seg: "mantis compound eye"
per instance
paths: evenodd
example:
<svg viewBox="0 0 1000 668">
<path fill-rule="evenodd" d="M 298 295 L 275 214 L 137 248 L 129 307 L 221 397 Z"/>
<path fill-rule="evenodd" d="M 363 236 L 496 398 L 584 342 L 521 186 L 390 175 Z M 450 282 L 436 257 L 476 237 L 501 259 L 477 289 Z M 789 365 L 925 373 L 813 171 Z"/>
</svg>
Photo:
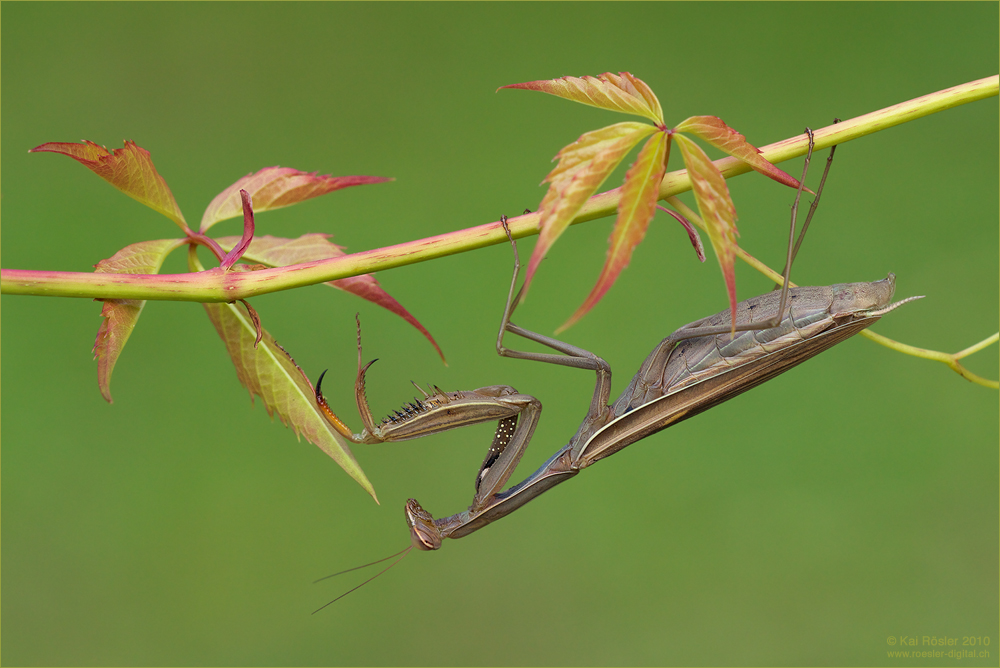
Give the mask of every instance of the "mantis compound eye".
<svg viewBox="0 0 1000 668">
<path fill-rule="evenodd" d="M 434 523 L 432 516 L 424 510 L 415 499 L 409 499 L 405 508 L 407 523 L 410 528 L 412 544 L 419 549 L 427 551 L 436 550 L 441 547 L 442 539 L 440 532 Z"/>
</svg>

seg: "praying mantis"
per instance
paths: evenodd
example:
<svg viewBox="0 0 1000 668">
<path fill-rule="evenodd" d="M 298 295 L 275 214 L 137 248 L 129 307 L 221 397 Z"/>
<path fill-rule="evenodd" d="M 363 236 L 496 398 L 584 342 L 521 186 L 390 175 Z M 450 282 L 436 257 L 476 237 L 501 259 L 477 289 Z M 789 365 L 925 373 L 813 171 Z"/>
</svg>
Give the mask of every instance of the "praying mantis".
<svg viewBox="0 0 1000 668">
<path fill-rule="evenodd" d="M 360 333 L 358 328 L 358 370 L 355 386 L 356 402 L 366 429 L 356 435 L 332 412 L 321 391 L 322 374 L 316 386 L 316 403 L 331 425 L 343 436 L 358 444 L 408 440 L 480 422 L 498 420 L 497 432 L 475 479 L 475 494 L 469 509 L 437 520 L 413 498 L 404 507 L 412 545 L 422 550 L 439 550 L 445 538 L 462 538 L 504 517 L 558 484 L 565 482 L 593 464 L 650 435 L 715 406 L 766 381 L 860 332 L 894 309 L 919 297 L 893 302 L 895 275 L 869 283 L 850 283 L 819 287 L 789 287 L 790 268 L 817 206 L 833 156 L 833 148 L 800 235 L 795 242 L 797 210 L 813 149 L 812 134 L 807 128 L 809 148 L 792 210 L 788 245 L 781 289 L 738 303 L 734 328 L 729 323 L 729 310 L 685 325 L 661 341 L 649 354 L 621 396 L 610 404 L 611 368 L 605 360 L 588 351 L 516 325 L 511 319 L 522 294 L 515 291 L 521 269 L 517 246 L 503 217 L 501 221 L 514 253 L 514 270 L 496 342 L 499 356 L 579 368 L 595 373 L 595 385 L 589 409 L 573 437 L 525 480 L 503 491 L 533 436 L 542 409 L 539 400 L 503 384 L 470 391 L 444 392 L 437 388 L 376 424 L 365 396 L 365 374 L 372 363 L 362 367 Z M 555 353 L 518 352 L 503 345 L 508 333 L 551 348 Z"/>
</svg>

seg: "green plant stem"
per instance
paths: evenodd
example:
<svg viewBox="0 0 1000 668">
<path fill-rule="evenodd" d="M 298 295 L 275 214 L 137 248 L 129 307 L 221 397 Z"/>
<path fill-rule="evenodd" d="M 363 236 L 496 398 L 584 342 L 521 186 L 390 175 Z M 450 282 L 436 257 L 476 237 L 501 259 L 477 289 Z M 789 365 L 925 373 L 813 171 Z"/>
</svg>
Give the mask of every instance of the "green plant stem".
<svg viewBox="0 0 1000 668">
<path fill-rule="evenodd" d="M 865 329 L 861 334 L 867 334 L 868 338 L 891 349 L 913 356 L 941 362 L 948 366 L 957 373 L 971 382 L 993 389 L 1000 389 L 1000 382 L 986 379 L 966 369 L 958 360 L 982 349 L 1000 340 L 1000 333 L 996 333 L 974 345 L 957 353 L 946 353 L 912 346 L 898 342 Z"/>
<path fill-rule="evenodd" d="M 109 299 L 131 299 L 209 302 L 226 302 L 397 267 L 506 242 L 500 222 L 491 223 L 392 246 L 319 261 L 249 272 L 225 272 L 218 268 L 195 273 L 168 275 L 111 274 L 0 269 L 0 293 L 11 294 Z M 815 131 L 815 148 L 819 149 L 844 142 L 959 105 L 998 95 L 1000 76 L 993 76 L 939 91 Z M 592 197 L 574 220 L 573 224 L 613 215 L 617 209 L 621 192 L 619 187 Z M 762 155 L 774 164 L 805 154 L 807 142 L 803 134 L 761 148 Z M 690 190 L 690 182 L 685 169 L 666 174 L 660 188 L 660 200 Z M 511 231 L 515 239 L 538 234 L 538 213 L 509 219 Z M 714 162 L 727 178 L 751 171 L 748 165 L 729 157 Z"/>
</svg>

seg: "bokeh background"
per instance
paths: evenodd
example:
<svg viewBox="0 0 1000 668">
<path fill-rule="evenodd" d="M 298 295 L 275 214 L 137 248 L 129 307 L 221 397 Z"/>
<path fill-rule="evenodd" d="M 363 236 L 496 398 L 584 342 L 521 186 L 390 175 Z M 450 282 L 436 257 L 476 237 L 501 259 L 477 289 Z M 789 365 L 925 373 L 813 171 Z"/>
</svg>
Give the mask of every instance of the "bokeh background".
<svg viewBox="0 0 1000 668">
<path fill-rule="evenodd" d="M 114 373 L 112 406 L 101 400 L 90 353 L 101 305 L 85 300 L 3 297 L 2 655 L 5 665 L 641 664 L 998 665 L 998 393 L 967 383 L 941 365 L 894 354 L 859 337 L 725 405 L 631 447 L 493 526 L 431 554 L 414 553 L 385 576 L 313 617 L 310 612 L 364 578 L 357 573 L 314 585 L 313 579 L 395 552 L 408 543 L 401 507 L 411 495 L 439 517 L 466 508 L 493 426 L 484 425 L 414 442 L 358 447 L 354 451 L 379 493 L 379 507 L 328 458 L 251 405 L 200 306 L 150 302 Z M 128 138 L 149 150 L 191 222 L 215 194 L 246 173 L 274 164 L 327 173 L 394 176 L 394 183 L 348 190 L 258 217 L 258 232 L 289 236 L 322 230 L 354 252 L 469 227 L 538 206 L 552 155 L 583 132 L 626 118 L 542 95 L 494 89 L 525 80 L 629 70 L 653 86 L 671 123 L 693 114 L 718 114 L 758 146 L 994 73 L 999 62 L 996 3 L 783 4 L 122 4 L 2 4 L 3 267 L 84 271 L 129 243 L 177 234 L 171 222 L 121 194 L 66 157 L 26 152 L 42 142 L 90 140 L 115 148 Z M 954 351 L 990 335 L 998 327 L 998 106 L 993 97 L 842 145 L 817 218 L 792 277 L 802 285 L 871 280 L 896 272 L 899 296 L 928 295 L 880 322 L 876 331 L 919 346 Z M 516 479 L 526 476 L 571 436 L 587 407 L 593 377 L 579 371 L 497 358 L 492 348 L 511 269 L 511 250 L 503 245 L 381 274 L 383 285 L 433 332 L 449 357 L 445 368 L 415 330 L 380 308 L 321 286 L 254 299 L 266 326 L 313 378 L 329 366 L 328 397 L 353 426 L 354 317 L 363 317 L 373 410 L 384 414 L 413 395 L 410 379 L 457 390 L 504 382 L 541 398 L 546 411 Z M 605 302 L 562 338 L 606 357 L 615 371 L 616 395 L 656 342 L 680 325 L 726 306 L 715 258 L 699 266 L 679 226 L 660 216 Z M 517 321 L 549 334 L 581 303 L 598 274 L 612 220 L 573 227 L 549 254 Z M 779 266 L 792 191 L 752 174 L 731 182 L 746 249 Z M 889 636 L 989 637 L 988 658 L 889 659 Z M 767 282 L 742 265 L 737 270 L 740 299 L 769 290 Z M 984 376 L 997 377 L 997 346 L 967 361 Z M 174 254 L 163 271 L 186 271 L 182 253 Z M 219 234 L 239 233 L 235 219 L 216 228 Z"/>
</svg>

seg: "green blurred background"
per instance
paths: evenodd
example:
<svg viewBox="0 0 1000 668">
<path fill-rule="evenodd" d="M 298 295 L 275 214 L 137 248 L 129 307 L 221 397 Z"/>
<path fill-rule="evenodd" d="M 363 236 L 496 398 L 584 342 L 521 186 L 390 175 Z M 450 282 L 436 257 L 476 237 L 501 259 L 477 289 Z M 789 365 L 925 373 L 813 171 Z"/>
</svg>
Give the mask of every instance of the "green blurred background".
<svg viewBox="0 0 1000 668">
<path fill-rule="evenodd" d="M 313 586 L 313 579 L 392 553 L 409 542 L 401 508 L 410 495 L 439 517 L 466 508 L 493 427 L 484 425 L 418 441 L 354 449 L 383 502 L 379 507 L 328 458 L 250 404 L 203 309 L 190 303 L 149 303 L 115 371 L 112 406 L 101 400 L 90 352 L 101 306 L 86 300 L 3 297 L 2 662 L 7 665 L 640 664 L 998 665 L 998 396 L 933 363 L 894 354 L 858 337 L 740 398 L 636 445 L 489 528 L 432 554 L 414 553 L 387 575 L 313 617 L 309 612 L 364 579 L 357 573 Z M 40 142 L 92 140 L 114 149 L 130 138 L 148 150 L 192 224 L 213 196 L 246 173 L 274 164 L 324 173 L 394 176 L 394 183 L 347 190 L 258 218 L 258 232 L 289 236 L 322 230 L 354 252 L 461 229 L 538 206 L 552 155 L 583 132 L 626 118 L 542 95 L 495 88 L 527 80 L 628 70 L 650 83 L 673 124 L 692 114 L 717 114 L 759 146 L 993 73 L 999 65 L 996 3 L 786 4 L 2 4 L 3 267 L 85 271 L 130 242 L 176 235 L 174 224 L 116 191 L 67 157 L 26 153 Z M 998 330 L 998 105 L 994 97 L 848 143 L 838 153 L 819 214 L 792 277 L 802 285 L 871 280 L 896 272 L 899 296 L 929 296 L 885 318 L 876 330 L 915 345 L 954 352 Z M 354 311 L 362 312 L 367 357 L 380 357 L 367 382 L 375 413 L 385 413 L 413 395 L 410 379 L 458 390 L 505 382 L 542 399 L 545 413 L 516 479 L 526 476 L 571 436 L 587 407 L 593 377 L 578 371 L 497 358 L 492 347 L 512 264 L 509 247 L 499 246 L 381 274 L 382 284 L 432 331 L 448 355 L 446 368 L 416 331 L 381 309 L 328 288 L 316 287 L 254 299 L 265 325 L 313 378 L 329 366 L 328 397 L 353 426 Z M 660 216 L 608 298 L 562 338 L 604 356 L 615 370 L 616 395 L 655 343 L 681 324 L 724 308 L 725 294 L 714 258 L 699 266 L 679 226 Z M 598 274 L 612 220 L 573 227 L 550 252 L 517 321 L 549 334 L 579 306 Z M 792 192 L 759 176 L 732 181 L 745 248 L 779 266 Z M 990 637 L 989 658 L 887 659 L 887 636 Z M 736 270 L 741 300 L 770 289 L 763 279 L 743 265 Z M 967 362 L 987 378 L 999 373 L 996 345 Z M 185 271 L 183 253 L 174 253 L 163 271 Z M 236 220 L 218 226 L 218 234 L 238 234 Z"/>
</svg>

